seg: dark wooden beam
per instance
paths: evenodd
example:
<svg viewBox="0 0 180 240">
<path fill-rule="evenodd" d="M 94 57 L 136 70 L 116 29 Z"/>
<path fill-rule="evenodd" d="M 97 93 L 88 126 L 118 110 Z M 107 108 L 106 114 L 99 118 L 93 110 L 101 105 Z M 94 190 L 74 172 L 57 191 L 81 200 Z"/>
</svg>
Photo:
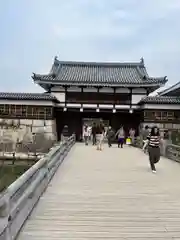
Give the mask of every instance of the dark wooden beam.
<svg viewBox="0 0 180 240">
<path fill-rule="evenodd" d="M 114 86 L 113 91 L 114 98 L 113 96 L 114 99 L 113 104 L 113 109 L 115 109 L 115 104 L 116 104 L 115 100 L 116 88 Z"/>
<path fill-rule="evenodd" d="M 100 94 L 100 90 L 99 92 L 100 88 L 99 86 L 97 89 L 97 93 Z M 97 103 L 97 108 L 99 108 L 99 103 Z"/>
<path fill-rule="evenodd" d="M 67 88 L 69 87 L 65 86 L 65 106 L 66 108 L 67 98 Z"/>
<path fill-rule="evenodd" d="M 129 88 L 130 92 L 129 94 L 130 96 L 130 110 L 132 107 L 132 88 Z"/>
<path fill-rule="evenodd" d="M 83 94 L 83 87 L 81 87 L 81 94 Z M 83 104 L 81 102 L 81 108 L 83 108 Z"/>
</svg>

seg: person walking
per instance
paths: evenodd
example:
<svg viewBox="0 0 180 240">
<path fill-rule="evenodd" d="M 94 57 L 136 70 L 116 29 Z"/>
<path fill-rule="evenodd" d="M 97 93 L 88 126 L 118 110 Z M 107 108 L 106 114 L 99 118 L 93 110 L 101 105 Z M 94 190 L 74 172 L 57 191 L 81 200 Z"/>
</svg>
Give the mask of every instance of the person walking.
<svg viewBox="0 0 180 240">
<path fill-rule="evenodd" d="M 97 150 L 103 151 L 102 150 L 102 145 L 105 132 L 105 131 L 104 127 L 102 123 L 99 123 L 96 128 L 96 134 L 97 146 Z"/>
<path fill-rule="evenodd" d="M 88 140 L 91 141 L 91 137 L 92 127 L 90 126 L 88 126 Z"/>
<path fill-rule="evenodd" d="M 125 132 L 123 127 L 121 127 L 117 132 L 115 136 L 118 136 L 118 148 L 121 146 L 122 149 L 123 147 L 125 136 Z"/>
<path fill-rule="evenodd" d="M 151 130 L 151 132 L 147 138 L 148 142 L 149 161 L 150 163 L 151 169 L 153 173 L 156 173 L 156 169 L 155 164 L 159 162 L 160 158 L 160 135 L 159 130 L 155 125 Z"/>
<path fill-rule="evenodd" d="M 85 125 L 83 131 L 83 138 L 86 146 L 87 144 L 88 146 L 89 134 L 89 130 L 87 125 Z"/>
<path fill-rule="evenodd" d="M 67 125 L 65 125 L 62 130 L 61 139 L 62 141 L 66 141 L 68 139 L 69 135 L 69 130 Z"/>
<path fill-rule="evenodd" d="M 135 136 L 135 129 L 131 128 L 129 132 L 129 135 L 131 140 L 131 144 L 134 144 Z"/>
<path fill-rule="evenodd" d="M 143 143 L 143 147 L 142 148 L 145 153 L 146 153 L 147 148 L 148 144 L 148 142 L 147 137 L 148 137 L 150 132 L 149 127 L 150 126 L 146 125 L 144 130 L 142 132 Z"/>
<path fill-rule="evenodd" d="M 112 145 L 112 140 L 114 135 L 114 131 L 113 131 L 111 126 L 109 126 L 108 131 L 107 129 L 106 135 L 108 142 L 108 146 L 111 147 Z"/>
<path fill-rule="evenodd" d="M 92 141 L 93 145 L 96 145 L 96 123 L 93 123 L 92 130 Z"/>
</svg>

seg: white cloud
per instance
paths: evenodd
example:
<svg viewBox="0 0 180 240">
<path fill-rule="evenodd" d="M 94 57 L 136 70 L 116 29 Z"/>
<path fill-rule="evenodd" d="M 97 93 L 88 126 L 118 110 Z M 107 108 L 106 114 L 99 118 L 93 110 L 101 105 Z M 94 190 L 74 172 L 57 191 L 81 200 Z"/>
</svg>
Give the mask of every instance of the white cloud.
<svg viewBox="0 0 180 240">
<path fill-rule="evenodd" d="M 0 66 L 1 78 L 3 75 L 6 81 L 2 81 L 5 88 L 13 84 L 13 89 L 26 88 L 27 84 L 31 84 L 31 72 L 47 73 L 50 69 L 54 56 L 59 54 L 59 59 L 64 60 L 105 61 L 139 61 L 140 57 L 144 57 L 149 74 L 153 76 L 168 76 L 170 84 L 174 83 L 179 80 L 180 50 L 180 30 L 179 26 L 180 18 L 180 0 L 73 0 L 66 1 L 62 0 L 41 0 L 37 1 L 33 0 L 29 2 L 20 2 L 9 5 L 5 1 L 7 12 L 3 14 L 1 25 L 2 33 L 3 38 L 0 39 Z M 14 20 L 10 20 L 8 13 L 9 11 Z"/>
<path fill-rule="evenodd" d="M 133 36 L 137 31 L 138 30 L 134 27 L 121 26 L 117 27 L 112 25 L 110 22 L 108 22 L 100 24 L 94 29 L 93 25 L 87 26 L 86 24 L 86 27 L 68 27 L 58 26 L 56 25 L 52 27 L 54 35 L 61 38 L 82 38 L 80 37 L 84 38 L 82 39 L 90 37 L 95 38 L 99 38 L 99 37 L 103 38 L 111 36 L 119 38 L 125 38 Z"/>
</svg>

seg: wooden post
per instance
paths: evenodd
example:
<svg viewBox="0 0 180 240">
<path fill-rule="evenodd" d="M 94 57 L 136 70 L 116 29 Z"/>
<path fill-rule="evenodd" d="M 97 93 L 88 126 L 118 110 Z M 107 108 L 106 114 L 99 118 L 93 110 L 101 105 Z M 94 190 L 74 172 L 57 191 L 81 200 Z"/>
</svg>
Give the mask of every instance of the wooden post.
<svg viewBox="0 0 180 240">
<path fill-rule="evenodd" d="M 115 109 L 116 102 L 115 99 L 116 92 L 116 88 L 114 86 L 113 91 L 113 97 L 114 95 L 113 99 L 114 97 L 113 104 L 113 109 Z"/>
<path fill-rule="evenodd" d="M 83 91 L 84 93 L 83 88 L 84 87 L 81 87 L 81 93 L 80 93 L 83 97 Z M 83 104 L 81 101 L 81 110 L 83 108 Z M 82 101 L 82 99 L 80 100 Z"/>
<path fill-rule="evenodd" d="M 130 110 L 132 107 L 132 88 L 129 88 L 130 92 Z"/>
<path fill-rule="evenodd" d="M 98 90 L 100 90 L 98 86 L 97 90 L 98 96 L 100 93 L 100 91 Z M 97 103 L 97 109 L 99 109 L 99 102 L 98 102 Z M 97 98 L 97 102 L 98 100 Z"/>
<path fill-rule="evenodd" d="M 66 109 L 67 99 L 67 87 L 65 87 L 65 106 L 64 106 Z"/>
</svg>

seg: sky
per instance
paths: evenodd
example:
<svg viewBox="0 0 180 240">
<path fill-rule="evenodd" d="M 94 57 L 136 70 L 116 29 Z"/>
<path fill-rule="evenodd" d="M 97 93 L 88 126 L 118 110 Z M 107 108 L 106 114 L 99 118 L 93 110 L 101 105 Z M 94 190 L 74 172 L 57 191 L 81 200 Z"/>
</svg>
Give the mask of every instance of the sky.
<svg viewBox="0 0 180 240">
<path fill-rule="evenodd" d="M 43 92 L 43 89 L 33 83 L 32 77 L 32 72 L 45 74 L 49 72 L 55 56 L 60 60 L 79 61 L 95 61 L 138 62 L 142 56 L 149 75 L 153 77 L 167 76 L 169 80 L 165 87 L 171 86 L 180 80 L 180 0 L 72 0 L 7 0 L 5 1 L 0 1 L 0 52 L 0 91 L 13 92 Z"/>
</svg>

